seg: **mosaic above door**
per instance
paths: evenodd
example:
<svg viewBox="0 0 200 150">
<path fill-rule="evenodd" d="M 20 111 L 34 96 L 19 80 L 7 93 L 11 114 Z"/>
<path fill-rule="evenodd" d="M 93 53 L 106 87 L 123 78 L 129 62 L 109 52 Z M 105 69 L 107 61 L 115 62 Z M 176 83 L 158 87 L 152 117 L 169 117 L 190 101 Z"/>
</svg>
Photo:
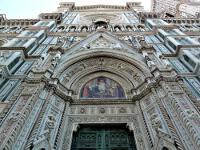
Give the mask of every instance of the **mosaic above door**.
<svg viewBox="0 0 200 150">
<path fill-rule="evenodd" d="M 120 98 L 125 98 L 125 94 L 123 89 L 120 84 L 113 80 L 105 77 L 98 77 L 96 78 L 91 80 L 85 84 L 81 90 L 81 98 L 86 99 L 90 98 L 93 99 L 98 98 L 96 99 L 102 98 L 115 99 Z"/>
</svg>

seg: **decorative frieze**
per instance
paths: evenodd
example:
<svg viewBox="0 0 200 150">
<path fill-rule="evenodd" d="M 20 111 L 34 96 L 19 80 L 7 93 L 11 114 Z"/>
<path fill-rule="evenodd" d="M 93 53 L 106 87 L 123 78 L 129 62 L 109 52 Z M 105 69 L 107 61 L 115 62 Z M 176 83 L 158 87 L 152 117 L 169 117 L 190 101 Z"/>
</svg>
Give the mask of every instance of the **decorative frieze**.
<svg viewBox="0 0 200 150">
<path fill-rule="evenodd" d="M 134 114 L 136 113 L 136 109 L 134 105 L 126 104 L 121 103 L 123 104 L 113 105 L 97 105 L 99 106 L 93 105 L 82 105 L 84 106 L 78 105 L 72 105 L 70 108 L 70 113 L 68 114 L 73 115 L 119 115 L 130 114 Z"/>
</svg>

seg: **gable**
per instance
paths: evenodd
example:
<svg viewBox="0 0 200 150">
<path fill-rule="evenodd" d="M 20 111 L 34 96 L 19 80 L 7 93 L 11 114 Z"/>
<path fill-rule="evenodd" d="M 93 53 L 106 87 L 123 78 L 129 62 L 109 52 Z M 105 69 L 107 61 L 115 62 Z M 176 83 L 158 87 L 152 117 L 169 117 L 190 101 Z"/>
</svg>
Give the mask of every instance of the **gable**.
<svg viewBox="0 0 200 150">
<path fill-rule="evenodd" d="M 142 54 L 138 53 L 136 48 L 131 47 L 127 44 L 121 40 L 120 40 L 115 36 L 112 35 L 108 32 L 102 31 L 98 31 L 94 33 L 85 38 L 85 39 L 78 42 L 68 49 L 65 49 L 65 53 L 62 56 L 60 60 L 58 65 L 54 71 L 54 76 L 59 76 L 59 74 L 67 68 L 67 66 L 91 57 L 110 57 L 120 59 L 129 62 L 138 68 L 140 68 L 145 75 L 150 76 L 149 72 Z"/>
<path fill-rule="evenodd" d="M 125 52 L 130 53 L 137 56 L 137 57 L 142 59 L 142 56 L 136 52 L 138 51 L 127 44 L 127 43 L 119 39 L 115 36 L 114 36 L 108 32 L 102 31 L 98 31 L 93 34 L 90 35 L 83 40 L 80 41 L 74 45 L 69 49 L 68 49 L 66 54 L 63 55 L 69 55 L 74 54 L 85 51 L 91 51 L 96 49 L 107 50 L 111 50 L 114 52 L 118 51 L 122 51 Z"/>
</svg>

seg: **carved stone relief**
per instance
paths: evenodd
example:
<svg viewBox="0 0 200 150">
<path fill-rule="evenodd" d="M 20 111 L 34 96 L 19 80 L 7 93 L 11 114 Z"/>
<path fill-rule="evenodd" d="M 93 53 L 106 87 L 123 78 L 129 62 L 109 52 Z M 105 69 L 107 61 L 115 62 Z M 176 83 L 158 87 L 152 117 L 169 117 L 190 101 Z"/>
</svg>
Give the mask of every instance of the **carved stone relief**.
<svg viewBox="0 0 200 150">
<path fill-rule="evenodd" d="M 40 95 L 35 105 L 34 106 L 34 107 L 30 113 L 29 117 L 28 118 L 24 124 L 25 124 L 22 129 L 22 130 L 19 135 L 13 147 L 15 148 L 12 148 L 17 150 L 20 149 L 24 149 L 24 147 L 26 143 L 23 142 L 28 138 L 29 134 L 29 133 L 33 127 L 34 126 L 34 122 L 36 118 L 36 116 L 37 118 L 44 102 L 43 98 L 47 95 L 46 91 L 43 91 Z"/>
<path fill-rule="evenodd" d="M 172 82 L 172 83 L 169 82 L 167 86 L 168 87 L 170 91 L 182 91 L 182 89 L 180 85 L 176 83 Z"/>
<path fill-rule="evenodd" d="M 175 129 L 180 132 L 179 133 L 179 134 L 181 138 L 182 142 L 186 148 L 187 149 L 195 150 L 196 148 L 195 144 L 192 142 L 194 142 L 192 138 L 191 140 L 191 136 L 189 132 L 188 134 L 188 130 L 185 127 L 184 123 L 182 121 L 182 117 L 179 116 L 177 112 L 177 107 L 175 108 L 172 104 L 170 98 L 172 98 L 167 96 L 162 98 L 166 109 L 167 109 L 167 113 L 168 112 L 172 122 L 174 123 L 177 128 Z"/>
<path fill-rule="evenodd" d="M 30 85 L 26 84 L 26 88 L 23 89 L 22 94 L 25 95 L 31 95 L 36 93 L 37 91 L 37 85 Z"/>
<path fill-rule="evenodd" d="M 200 116 L 198 112 L 196 111 L 192 105 L 189 100 L 189 97 L 184 94 L 177 94 L 179 93 L 175 94 L 176 99 L 178 102 L 176 103 L 180 105 L 178 106 L 181 107 L 182 111 L 180 112 L 183 117 L 183 120 L 185 118 L 186 120 L 186 115 L 190 121 L 191 119 L 191 121 L 195 126 L 200 128 Z M 186 114 L 184 117 L 183 114 L 183 113 L 187 113 Z M 185 119 L 184 121 L 186 121 Z"/>
<path fill-rule="evenodd" d="M 14 143 L 10 143 L 8 142 L 9 140 L 9 138 L 13 138 L 12 141 L 13 142 L 16 137 L 17 133 L 19 133 L 19 132 L 24 124 L 23 124 L 29 115 L 37 99 L 31 98 L 31 96 L 21 96 L 18 101 L 18 102 L 15 107 L 12 111 L 8 118 L 6 120 L 1 128 L 0 133 L 1 137 L 0 138 L 0 145 L 2 146 L 1 148 L 6 145 L 12 147 Z M 9 145 L 10 144 L 12 145 Z"/>
<path fill-rule="evenodd" d="M 119 114 L 117 115 L 131 114 L 136 113 L 136 108 L 131 104 L 122 104 L 120 105 L 97 105 L 99 106 L 91 105 L 81 105 L 83 106 L 76 105 L 72 105 L 70 108 L 70 115 L 82 115 L 80 114 L 94 115 L 105 114 L 114 115 Z"/>
<path fill-rule="evenodd" d="M 109 41 L 106 39 L 100 36 L 98 39 L 90 43 L 85 47 L 90 49 L 101 48 L 106 48 L 117 49 L 121 49 L 122 48 L 120 44 L 118 43 L 116 43 Z M 85 48 L 84 46 L 83 48 Z"/>
<path fill-rule="evenodd" d="M 131 79 L 133 80 L 132 84 L 135 86 L 139 85 L 140 84 L 144 81 L 144 76 L 140 70 L 132 65 L 128 63 L 121 60 L 116 59 L 112 58 L 101 57 L 99 58 L 93 58 L 84 60 L 73 65 L 68 67 L 62 74 L 62 79 L 63 84 L 68 85 L 72 83 L 73 82 L 74 84 L 74 79 L 76 79 L 76 81 L 79 76 L 83 76 L 82 77 L 88 74 L 89 71 L 91 73 L 96 72 L 101 70 L 103 71 L 104 70 L 115 73 L 122 74 L 120 75 L 125 76 L 129 79 Z"/>
<path fill-rule="evenodd" d="M 62 100 L 58 97 L 53 95 L 50 99 L 47 107 L 45 113 L 41 122 L 42 122 L 38 130 L 37 138 L 41 137 L 47 133 L 48 133 L 48 136 L 45 136 L 50 139 L 46 139 L 52 142 L 50 143 L 54 143 L 57 133 L 57 131 L 59 127 L 61 117 L 64 110 L 64 106 L 65 104 L 63 100 Z M 37 143 L 37 139 L 34 140 L 36 140 L 35 142 Z"/>
<path fill-rule="evenodd" d="M 170 135 L 170 133 L 166 123 L 159 108 L 155 102 L 157 102 L 153 94 L 147 96 L 140 101 L 140 105 L 141 105 L 145 120 L 148 122 L 147 126 L 149 130 L 149 131 L 154 143 L 156 140 L 156 136 L 157 138 L 160 131 L 165 133 L 169 135 Z"/>
</svg>

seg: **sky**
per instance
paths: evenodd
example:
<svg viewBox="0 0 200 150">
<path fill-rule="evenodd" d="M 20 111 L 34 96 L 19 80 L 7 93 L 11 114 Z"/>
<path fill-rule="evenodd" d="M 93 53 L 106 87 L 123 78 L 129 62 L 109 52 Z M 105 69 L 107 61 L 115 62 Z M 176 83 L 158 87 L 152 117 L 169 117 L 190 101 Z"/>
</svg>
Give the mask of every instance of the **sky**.
<svg viewBox="0 0 200 150">
<path fill-rule="evenodd" d="M 58 7 L 60 2 L 75 2 L 76 7 L 77 6 L 81 5 L 98 4 L 102 4 L 121 5 L 125 5 L 127 1 L 128 2 L 134 1 L 135 0 L 0 0 L 0 14 L 6 14 L 7 18 L 9 19 L 30 18 L 30 19 L 34 18 L 38 18 L 38 15 L 41 13 L 49 13 L 57 10 L 57 6 Z M 144 7 L 146 10 L 150 10 L 150 8 L 151 0 L 136 0 L 136 1 L 140 1 L 142 2 Z"/>
</svg>

